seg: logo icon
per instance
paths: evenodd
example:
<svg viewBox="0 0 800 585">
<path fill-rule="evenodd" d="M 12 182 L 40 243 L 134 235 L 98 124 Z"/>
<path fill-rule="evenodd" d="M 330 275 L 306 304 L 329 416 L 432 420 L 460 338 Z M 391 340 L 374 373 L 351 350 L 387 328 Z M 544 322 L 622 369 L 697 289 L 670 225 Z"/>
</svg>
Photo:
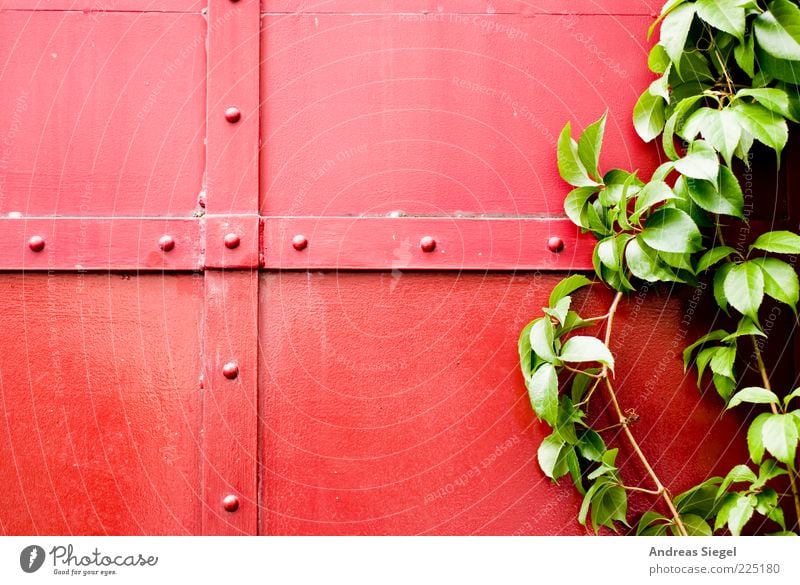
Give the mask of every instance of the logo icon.
<svg viewBox="0 0 800 585">
<path fill-rule="evenodd" d="M 20 565 L 23 571 L 27 573 L 33 573 L 40 569 L 44 562 L 46 557 L 44 549 L 37 545 L 30 545 L 23 549 L 20 555 Z"/>
</svg>

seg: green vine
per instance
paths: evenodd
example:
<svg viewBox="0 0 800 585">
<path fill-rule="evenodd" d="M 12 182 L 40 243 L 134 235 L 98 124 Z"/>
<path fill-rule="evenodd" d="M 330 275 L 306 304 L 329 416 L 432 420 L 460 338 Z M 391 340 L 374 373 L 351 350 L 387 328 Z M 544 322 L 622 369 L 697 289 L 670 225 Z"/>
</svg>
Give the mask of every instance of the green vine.
<svg viewBox="0 0 800 585">
<path fill-rule="evenodd" d="M 725 245 L 723 227 L 747 223 L 743 191 L 734 167 L 738 158 L 748 168 L 755 141 L 775 152 L 778 166 L 789 137 L 789 123 L 800 120 L 800 10 L 795 0 L 669 0 L 650 31 L 651 35 L 660 23 L 660 40 L 649 53 L 648 66 L 658 77 L 639 98 L 632 114 L 636 131 L 645 142 L 659 140 L 668 159 L 645 181 L 633 172 L 616 168 L 602 174 L 599 163 L 607 116 L 588 126 L 576 141 L 568 123 L 558 140 L 558 167 L 562 178 L 574 188 L 565 199 L 565 212 L 573 222 L 598 239 L 592 259 L 598 280 L 618 292 L 605 315 L 585 318 L 572 309 L 572 294 L 593 282 L 577 274 L 556 285 L 542 316 L 523 329 L 519 342 L 521 368 L 536 415 L 553 429 L 537 449 L 540 468 L 554 481 L 568 475 L 584 499 L 577 518 L 594 529 L 629 526 L 628 497 L 631 492 L 643 492 L 661 500 L 666 515 L 652 509 L 639 518 L 634 532 L 639 535 L 709 535 L 726 530 L 737 536 L 756 514 L 774 523 L 773 535 L 795 535 L 798 525 L 786 526 L 785 510 L 800 519 L 800 481 L 797 458 L 800 433 L 800 389 L 773 388 L 758 341 L 768 335 L 758 318 L 766 296 L 789 306 L 796 316 L 800 287 L 794 267 L 782 258 L 800 254 L 800 236 L 787 231 L 764 232 L 745 250 Z M 647 283 L 697 284 L 702 279 L 713 281 L 713 296 L 722 311 L 739 317 L 736 328 L 713 330 L 684 350 L 684 367 L 696 369 L 699 388 L 707 374 L 728 410 L 741 406 L 766 409 L 750 423 L 746 436 L 750 460 L 733 468 L 725 477 L 713 477 L 681 494 L 672 495 L 653 468 L 630 428 L 639 416 L 623 407 L 614 388 L 613 323 L 622 297 Z M 624 485 L 616 461 L 618 449 L 608 447 L 601 433 L 619 430 L 650 478 L 652 489 Z M 587 420 L 588 409 L 603 394 L 619 423 L 597 430 Z M 742 388 L 735 364 L 748 360 L 761 377 L 761 386 Z M 579 335 L 583 330 L 603 325 L 602 335 Z M 786 495 L 778 491 L 783 481 L 791 487 Z"/>
</svg>

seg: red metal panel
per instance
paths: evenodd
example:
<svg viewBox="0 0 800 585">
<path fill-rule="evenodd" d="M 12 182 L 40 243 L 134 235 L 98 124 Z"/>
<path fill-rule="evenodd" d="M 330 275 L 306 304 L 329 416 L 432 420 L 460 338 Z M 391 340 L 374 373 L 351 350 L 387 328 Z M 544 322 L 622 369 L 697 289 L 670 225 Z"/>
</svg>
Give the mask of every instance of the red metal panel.
<svg viewBox="0 0 800 585">
<path fill-rule="evenodd" d="M 202 534 L 256 534 L 258 513 L 257 472 L 258 463 L 257 416 L 257 375 L 258 272 L 254 271 L 211 271 L 205 272 L 206 292 L 204 326 L 203 462 L 204 502 L 202 513 Z"/>
<path fill-rule="evenodd" d="M 191 275 L 129 278 L 121 275 L 0 275 L 0 311 L 4 325 L 0 330 L 0 484 L 0 534 L 182 534 L 199 532 L 200 478 L 198 454 L 200 441 L 200 405 L 198 385 L 200 338 L 198 315 L 202 308 L 202 279 Z"/>
<path fill-rule="evenodd" d="M 205 43 L 205 20 L 201 14 L 162 14 L 0 11 L 0 83 L 5 88 L 0 94 L 0 214 L 19 213 L 26 215 L 189 215 L 197 206 L 203 171 Z"/>
<path fill-rule="evenodd" d="M 610 109 L 604 165 L 649 170 L 656 162 L 653 149 L 636 138 L 629 115 L 637 98 L 653 77 L 646 69 L 646 30 L 652 19 L 644 16 L 542 16 L 488 15 L 484 18 L 515 34 L 498 34 L 473 23 L 471 16 L 460 16 L 461 21 L 410 20 L 399 15 L 321 15 L 264 16 L 262 37 L 261 208 L 266 215 L 384 215 L 397 209 L 411 215 L 457 214 L 561 215 L 565 187 L 557 173 L 554 153 L 557 136 L 567 119 L 582 127 Z"/>
<path fill-rule="evenodd" d="M 256 534 L 258 514 L 257 471 L 258 460 L 256 355 L 258 300 L 258 271 L 206 270 L 204 376 L 206 388 L 204 396 L 204 506 L 202 514 L 203 534 Z M 259 0 L 209 0 L 209 34 L 206 175 L 207 185 L 206 210 L 210 213 L 206 243 L 207 260 L 210 267 L 222 268 L 259 266 L 258 173 L 258 148 Z M 240 234 L 239 247 L 226 247 L 224 237 L 229 234 Z"/>
<path fill-rule="evenodd" d="M 205 268 L 243 268 L 258 269 L 261 264 L 261 225 L 259 217 L 255 215 L 211 216 L 205 216 Z"/>
<path fill-rule="evenodd" d="M 520 330 L 543 306 L 558 275 L 447 275 L 388 273 L 271 273 L 263 276 L 259 363 L 263 474 L 261 532 L 272 534 L 572 534 L 584 532 L 575 520 L 580 498 L 568 484 L 556 488 L 541 473 L 535 462 L 537 444 L 550 431 L 534 419 L 517 367 L 517 337 Z M 658 306 L 631 298 L 623 305 L 616 327 L 622 403 L 636 409 L 642 418 L 634 429 L 658 470 L 678 490 L 746 456 L 740 446 L 728 447 L 728 438 L 737 432 L 739 421 L 731 414 L 719 419 L 720 405 L 713 395 L 703 401 L 690 376 L 684 379 L 679 349 L 705 327 L 675 299 Z M 576 298 L 576 307 L 586 316 L 602 314 L 611 299 L 605 292 L 587 300 Z M 671 425 L 676 419 L 686 421 L 679 441 Z M 628 481 L 637 482 L 637 464 L 626 467 Z M 640 510 L 646 500 L 634 499 L 633 508 Z M 621 462 L 630 455 L 622 443 Z"/>
<path fill-rule="evenodd" d="M 88 270 L 200 270 L 203 266 L 200 221 L 195 219 L 156 219 L 44 218 L 18 219 L 0 218 L 0 270 L 54 270 L 65 271 Z"/>
<path fill-rule="evenodd" d="M 571 0 L 567 3 L 563 0 L 263 0 L 264 8 L 267 12 L 350 13 L 423 13 L 425 18 L 435 18 L 438 14 L 461 13 L 472 14 L 477 16 L 506 13 L 537 14 L 567 13 L 574 14 L 632 14 L 645 15 L 658 14 L 663 4 L 663 0 Z"/>
<path fill-rule="evenodd" d="M 433 270 L 541 270 L 592 269 L 593 237 L 579 234 L 579 229 L 567 220 L 549 219 L 381 218 L 295 218 L 265 218 L 265 266 L 270 269 L 351 269 L 396 270 L 416 269 Z M 298 247 L 293 240 L 299 237 L 308 243 Z M 552 238 L 561 245 L 547 249 Z"/>
<path fill-rule="evenodd" d="M 256 213 L 258 197 L 258 143 L 259 100 L 258 87 L 259 65 L 259 0 L 241 0 L 235 3 L 228 0 L 210 0 L 208 13 L 209 29 L 207 83 L 208 87 L 207 118 L 208 129 L 206 163 L 207 197 L 206 210 L 214 214 Z"/>
<path fill-rule="evenodd" d="M 206 0 L 0 0 L 0 10 L 32 10 L 51 11 L 55 10 L 68 11 L 81 11 L 95 14 L 105 12 L 119 11 L 134 12 L 182 12 L 191 11 L 198 12 L 206 6 Z"/>
</svg>

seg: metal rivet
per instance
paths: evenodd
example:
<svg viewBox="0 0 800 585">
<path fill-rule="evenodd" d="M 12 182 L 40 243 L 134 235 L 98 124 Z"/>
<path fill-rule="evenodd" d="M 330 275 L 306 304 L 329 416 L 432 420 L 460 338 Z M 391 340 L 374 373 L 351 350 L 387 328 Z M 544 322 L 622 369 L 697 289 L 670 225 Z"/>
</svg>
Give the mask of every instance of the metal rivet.
<svg viewBox="0 0 800 585">
<path fill-rule="evenodd" d="M 237 362 L 227 362 L 223 367 L 222 371 L 224 376 L 228 379 L 232 380 L 238 377 L 239 372 L 239 368 Z"/>
<path fill-rule="evenodd" d="M 233 249 L 237 248 L 240 244 L 240 238 L 237 234 L 229 233 L 224 238 L 224 242 L 225 246 L 229 249 Z"/>
<path fill-rule="evenodd" d="M 223 502 L 223 508 L 228 512 L 234 512 L 238 510 L 240 504 L 239 499 L 237 496 L 231 494 L 224 497 Z"/>
<path fill-rule="evenodd" d="M 45 240 L 41 236 L 35 235 L 37 236 L 32 236 L 29 240 L 28 244 L 30 249 L 35 252 L 39 252 L 43 250 L 45 246 Z"/>
<path fill-rule="evenodd" d="M 308 239 L 303 235 L 298 234 L 294 236 L 292 240 L 292 244 L 295 250 L 300 251 L 304 250 L 308 245 Z"/>
<path fill-rule="evenodd" d="M 433 252 L 436 248 L 437 244 L 436 240 L 430 236 L 424 236 L 420 242 L 420 246 L 423 251 L 427 253 Z"/>
<path fill-rule="evenodd" d="M 547 245 L 549 250 L 554 253 L 559 253 L 563 251 L 565 247 L 565 243 L 561 238 L 557 236 L 552 236 L 548 241 Z"/>
<path fill-rule="evenodd" d="M 227 108 L 225 112 L 225 116 L 226 120 L 230 123 L 237 123 L 241 118 L 241 111 L 237 107 L 234 106 Z"/>
<path fill-rule="evenodd" d="M 175 246 L 175 242 L 172 236 L 164 235 L 159 240 L 159 246 L 163 251 L 168 252 L 172 250 Z"/>
</svg>

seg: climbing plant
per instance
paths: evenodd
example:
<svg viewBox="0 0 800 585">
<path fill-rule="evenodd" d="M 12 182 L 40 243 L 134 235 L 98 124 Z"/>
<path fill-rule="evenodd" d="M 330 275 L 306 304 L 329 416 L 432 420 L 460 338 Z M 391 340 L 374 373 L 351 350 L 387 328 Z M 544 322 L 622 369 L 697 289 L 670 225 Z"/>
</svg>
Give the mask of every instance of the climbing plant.
<svg viewBox="0 0 800 585">
<path fill-rule="evenodd" d="M 774 525 L 773 535 L 796 534 L 797 524 L 787 524 L 787 516 L 800 517 L 798 446 L 800 434 L 800 389 L 773 387 L 760 350 L 767 333 L 759 318 L 766 296 L 789 306 L 796 319 L 800 288 L 792 260 L 800 251 L 800 236 L 785 230 L 762 233 L 750 244 L 726 245 L 724 234 L 737 222 L 747 227 L 744 194 L 735 169 L 750 166 L 755 141 L 774 152 L 776 166 L 789 139 L 789 125 L 800 119 L 800 6 L 791 0 L 669 0 L 649 32 L 659 31 L 659 40 L 649 53 L 648 66 L 657 77 L 637 100 L 632 116 L 636 130 L 643 141 L 659 143 L 667 159 L 648 178 L 622 168 L 602 172 L 599 165 L 606 121 L 605 114 L 574 139 L 568 123 L 558 139 L 558 167 L 562 178 L 574 188 L 564 200 L 567 217 L 598 240 L 592 257 L 597 281 L 576 274 L 557 284 L 541 317 L 524 327 L 519 340 L 521 368 L 535 414 L 553 430 L 538 447 L 538 462 L 544 473 L 555 481 L 568 476 L 584 499 L 577 518 L 597 531 L 602 526 L 617 530 L 621 523 L 640 535 L 708 535 L 725 531 L 738 536 L 753 517 L 767 517 Z M 750 459 L 734 467 L 725 477 L 713 477 L 679 495 L 669 492 L 631 430 L 637 416 L 622 405 L 615 389 L 614 372 L 626 366 L 615 362 L 613 351 L 614 319 L 623 296 L 652 283 L 696 285 L 702 278 L 713 284 L 713 296 L 720 309 L 734 318 L 732 328 L 713 330 L 687 347 L 683 354 L 685 368 L 696 368 L 699 387 L 708 379 L 718 393 L 723 409 L 762 409 L 739 439 L 747 444 Z M 610 448 L 602 435 L 612 429 L 626 441 L 652 482 L 652 488 L 625 486 L 617 464 L 618 448 Z M 617 292 L 604 315 L 586 317 L 573 310 L 572 294 L 588 286 L 606 286 Z M 627 512 L 630 492 L 644 492 L 663 500 L 665 515 L 651 509 L 634 523 Z M 594 429 L 586 413 L 602 393 L 619 423 L 608 429 Z M 744 387 L 736 365 L 744 364 L 760 373 L 760 385 Z"/>
</svg>

